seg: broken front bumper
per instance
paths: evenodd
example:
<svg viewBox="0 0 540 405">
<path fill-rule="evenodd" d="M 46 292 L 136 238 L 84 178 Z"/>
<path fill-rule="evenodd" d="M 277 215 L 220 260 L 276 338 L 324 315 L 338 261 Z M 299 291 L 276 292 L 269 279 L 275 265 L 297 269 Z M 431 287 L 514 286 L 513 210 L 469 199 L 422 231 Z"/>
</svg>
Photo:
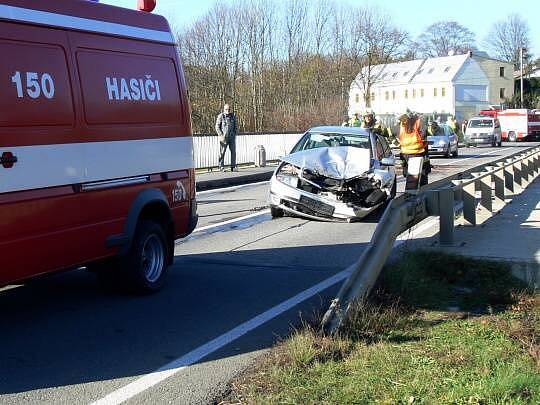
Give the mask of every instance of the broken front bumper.
<svg viewBox="0 0 540 405">
<path fill-rule="evenodd" d="M 331 221 L 351 221 L 363 218 L 374 210 L 377 206 L 367 208 L 354 206 L 327 198 L 298 189 L 285 184 L 272 177 L 270 184 L 270 193 L 269 202 L 271 206 L 280 208 L 290 213 L 312 219 Z"/>
</svg>

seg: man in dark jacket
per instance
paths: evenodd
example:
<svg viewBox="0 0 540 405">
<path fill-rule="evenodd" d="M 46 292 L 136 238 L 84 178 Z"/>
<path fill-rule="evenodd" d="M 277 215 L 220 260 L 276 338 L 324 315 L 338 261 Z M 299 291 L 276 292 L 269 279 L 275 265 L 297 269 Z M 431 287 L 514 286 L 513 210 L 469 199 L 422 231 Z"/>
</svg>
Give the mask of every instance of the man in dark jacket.
<svg viewBox="0 0 540 405">
<path fill-rule="evenodd" d="M 237 123 L 236 116 L 232 112 L 229 104 L 224 104 L 223 112 L 218 115 L 216 121 L 215 130 L 218 136 L 220 144 L 219 167 L 222 172 L 224 169 L 224 157 L 228 146 L 232 157 L 230 161 L 231 165 L 231 171 L 236 171 L 236 155 L 235 144 L 237 132 Z"/>
</svg>

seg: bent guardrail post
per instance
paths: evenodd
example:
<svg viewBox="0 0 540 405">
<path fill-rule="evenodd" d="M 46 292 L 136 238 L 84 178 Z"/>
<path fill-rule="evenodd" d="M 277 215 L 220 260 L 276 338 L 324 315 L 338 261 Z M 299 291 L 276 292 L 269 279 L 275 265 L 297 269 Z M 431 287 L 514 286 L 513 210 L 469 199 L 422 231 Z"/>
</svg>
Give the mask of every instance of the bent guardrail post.
<svg viewBox="0 0 540 405">
<path fill-rule="evenodd" d="M 349 267 L 351 274 L 342 286 L 337 296 L 332 302 L 323 318 L 321 327 L 323 332 L 333 334 L 337 332 L 350 310 L 353 303 L 366 297 L 375 283 L 393 247 L 396 238 L 404 231 L 427 217 L 426 199 L 425 194 L 421 196 L 414 196 L 392 200 L 383 215 L 370 242 L 357 262 Z"/>
</svg>

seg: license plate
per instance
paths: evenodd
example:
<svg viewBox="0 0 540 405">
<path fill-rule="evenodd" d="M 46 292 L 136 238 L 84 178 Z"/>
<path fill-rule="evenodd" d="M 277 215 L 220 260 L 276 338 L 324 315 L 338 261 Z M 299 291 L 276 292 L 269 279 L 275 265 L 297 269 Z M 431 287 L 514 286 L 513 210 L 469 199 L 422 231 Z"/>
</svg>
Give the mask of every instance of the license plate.
<svg viewBox="0 0 540 405">
<path fill-rule="evenodd" d="M 334 214 L 335 209 L 336 208 L 331 205 L 327 204 L 321 202 L 304 196 L 300 196 L 300 203 L 310 209 L 317 212 L 321 213 L 321 214 L 330 216 Z"/>
</svg>

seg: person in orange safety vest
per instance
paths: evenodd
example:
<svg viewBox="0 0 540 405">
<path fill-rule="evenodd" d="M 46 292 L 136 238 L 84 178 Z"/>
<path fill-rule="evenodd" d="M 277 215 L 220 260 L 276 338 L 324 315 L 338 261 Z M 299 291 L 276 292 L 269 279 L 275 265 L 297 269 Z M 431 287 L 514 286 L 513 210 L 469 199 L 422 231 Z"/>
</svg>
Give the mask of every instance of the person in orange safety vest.
<svg viewBox="0 0 540 405">
<path fill-rule="evenodd" d="M 420 186 L 424 185 L 428 183 L 428 175 L 431 170 L 431 166 L 429 161 L 427 144 L 425 131 L 420 117 L 416 113 L 409 112 L 399 117 L 400 125 L 400 130 L 399 137 L 403 170 L 403 176 L 407 178 L 408 160 L 412 157 L 423 157 L 424 159 L 420 181 Z"/>
</svg>

